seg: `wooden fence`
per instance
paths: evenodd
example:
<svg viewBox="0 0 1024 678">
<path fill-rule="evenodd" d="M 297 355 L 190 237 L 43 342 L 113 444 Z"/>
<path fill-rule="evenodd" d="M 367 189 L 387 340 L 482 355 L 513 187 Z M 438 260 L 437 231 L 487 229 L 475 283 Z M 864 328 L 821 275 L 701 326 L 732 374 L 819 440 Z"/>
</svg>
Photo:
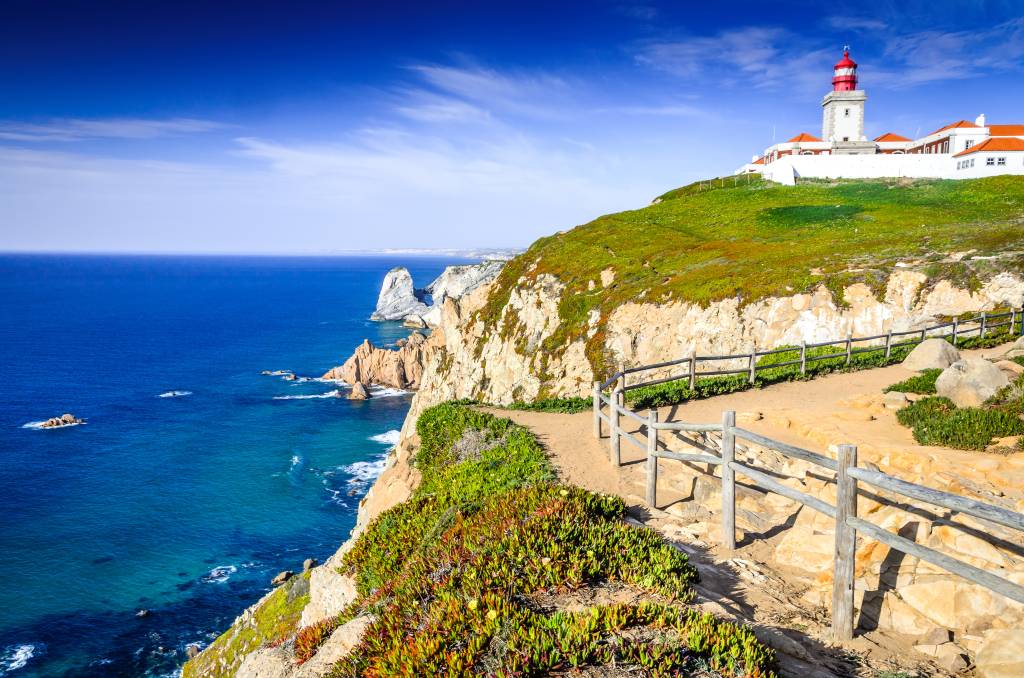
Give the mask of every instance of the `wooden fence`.
<svg viewBox="0 0 1024 678">
<path fill-rule="evenodd" d="M 621 444 L 623 440 L 646 452 L 646 503 L 656 507 L 659 459 L 705 464 L 720 467 L 722 538 L 723 547 L 731 552 L 735 547 L 736 474 L 740 474 L 762 490 L 776 493 L 835 520 L 835 548 L 832 602 L 832 629 L 835 640 L 849 640 L 854 634 L 854 565 L 857 534 L 876 540 L 898 551 L 923 560 L 1020 603 L 1024 603 L 1023 586 L 891 532 L 857 516 L 857 500 L 859 483 L 894 494 L 901 500 L 916 500 L 1024 532 L 1024 514 L 906 481 L 888 474 L 857 466 L 857 446 L 850 444 L 838 446 L 836 459 L 785 443 L 736 426 L 735 411 L 725 411 L 720 423 L 659 422 L 657 409 L 650 409 L 644 416 L 624 406 L 625 370 L 620 370 L 611 381 L 594 384 L 593 397 L 594 435 L 601 438 L 603 421 L 609 426 L 609 455 L 614 466 L 621 466 Z M 834 505 L 781 483 L 766 471 L 735 459 L 736 440 L 744 440 L 771 451 L 835 472 L 837 499 Z M 683 436 L 678 437 L 702 451 L 688 454 L 669 450 L 659 440 L 660 431 L 683 433 L 719 433 L 720 444 L 703 445 Z M 987 322 L 1007 315 L 1011 334 L 1021 311 L 977 318 L 981 335 L 1000 325 Z M 845 340 L 847 361 L 852 353 L 851 343 L 886 337 L 886 344 L 874 350 L 892 350 L 892 336 L 911 334 L 907 332 Z M 958 321 L 912 332 L 923 338 L 930 332 L 950 326 L 954 339 L 965 332 Z M 690 360 L 691 370 L 688 376 L 693 384 L 695 362 L 736 357 L 692 357 L 687 359 L 645 367 L 655 369 Z M 638 423 L 637 436 L 624 431 L 620 423 L 624 417 Z M 751 354 L 750 365 L 755 365 L 757 355 L 771 355 L 770 351 Z M 618 380 L 622 380 L 609 395 L 603 390 Z M 809 357 L 802 350 L 800 364 L 804 368 Z M 833 345 L 830 341 L 816 346 Z M 645 368 L 632 368 L 632 373 Z"/>
<path fill-rule="evenodd" d="M 1017 331 L 1024 336 L 1024 310 L 1015 309 L 1006 312 L 991 314 L 984 313 L 969 319 L 958 319 L 924 328 L 860 337 L 849 335 L 844 339 L 814 343 L 803 342 L 800 346 L 762 350 L 752 347 L 749 352 L 729 355 L 698 355 L 694 351 L 690 356 L 671 361 L 620 369 L 599 386 L 603 391 L 618 381 L 623 391 L 677 381 L 687 380 L 692 390 L 697 379 L 715 376 L 736 375 L 747 375 L 751 385 L 755 382 L 758 369 L 764 370 L 799 365 L 801 375 L 807 374 L 808 365 L 827 360 L 843 359 L 848 366 L 854 355 L 882 351 L 887 359 L 895 348 L 917 344 L 929 338 L 950 338 L 953 345 L 972 334 L 983 338 L 997 328 L 1007 327 L 1010 335 Z M 627 383 L 629 375 L 664 369 L 685 364 L 687 371 L 666 377 L 631 383 Z M 761 357 L 798 352 L 800 357 L 759 367 L 757 362 Z M 701 363 L 718 363 L 746 361 L 742 368 L 700 370 Z M 836 351 L 818 355 L 808 350 L 836 346 Z"/>
</svg>

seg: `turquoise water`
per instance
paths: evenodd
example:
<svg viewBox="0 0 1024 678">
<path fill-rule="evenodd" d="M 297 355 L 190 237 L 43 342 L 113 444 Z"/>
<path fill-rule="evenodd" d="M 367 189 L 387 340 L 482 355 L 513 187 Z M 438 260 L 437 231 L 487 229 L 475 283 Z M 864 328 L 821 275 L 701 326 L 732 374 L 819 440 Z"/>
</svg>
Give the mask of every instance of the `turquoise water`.
<svg viewBox="0 0 1024 678">
<path fill-rule="evenodd" d="M 354 525 L 354 511 L 407 411 L 410 395 L 382 392 L 366 403 L 324 396 L 337 386 L 317 381 L 293 383 L 260 371 L 285 369 L 314 378 L 344 359 L 364 337 L 383 345 L 409 333 L 397 325 L 368 322 L 384 272 L 396 264 L 408 265 L 418 285 L 427 283 L 452 260 L 417 258 L 269 258 L 0 256 L 0 572 L 0 676 L 174 675 L 190 642 L 207 643 L 268 589 L 271 576 L 283 569 L 300 569 L 305 557 L 327 558 Z M 66 412 L 85 418 L 86 425 L 42 431 L 25 425 Z"/>
</svg>

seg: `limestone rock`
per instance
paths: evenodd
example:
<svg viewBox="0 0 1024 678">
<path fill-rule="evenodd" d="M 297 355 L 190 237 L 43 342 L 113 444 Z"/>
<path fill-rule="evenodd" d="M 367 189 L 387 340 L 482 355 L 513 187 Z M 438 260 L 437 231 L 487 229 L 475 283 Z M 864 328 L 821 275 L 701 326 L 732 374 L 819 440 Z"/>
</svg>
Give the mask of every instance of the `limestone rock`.
<svg viewBox="0 0 1024 678">
<path fill-rule="evenodd" d="M 286 570 L 281 572 L 274 577 L 271 582 L 272 585 L 276 586 L 286 583 L 295 573 L 289 570 Z"/>
<path fill-rule="evenodd" d="M 1011 359 L 1024 356 L 1024 335 L 1016 340 L 1002 357 L 1005 359 Z"/>
<path fill-rule="evenodd" d="M 323 379 L 342 381 L 351 384 L 362 382 L 366 384 L 374 384 L 401 389 L 415 389 L 419 386 L 423 372 L 427 340 L 422 333 L 414 332 L 401 346 L 394 350 L 376 347 L 366 339 L 343 365 L 331 369 L 322 376 Z M 435 346 L 439 340 L 435 340 L 430 346 Z"/>
<path fill-rule="evenodd" d="M 422 295 L 414 287 L 412 277 L 408 270 L 403 267 L 397 267 L 389 270 L 384 279 L 375 310 L 369 319 L 377 321 L 400 320 L 412 314 L 423 315 L 429 310 L 422 300 Z"/>
<path fill-rule="evenodd" d="M 1019 678 L 1024 675 L 1024 628 L 992 630 L 984 634 L 983 642 L 975 658 L 975 671 L 983 678 Z"/>
<path fill-rule="evenodd" d="M 883 404 L 886 409 L 895 410 L 901 409 L 909 404 L 909 400 L 906 394 L 899 392 L 893 391 L 885 394 Z"/>
<path fill-rule="evenodd" d="M 370 398 L 369 391 L 363 383 L 357 381 L 352 387 L 351 391 L 347 397 L 350 400 L 366 400 Z"/>
<path fill-rule="evenodd" d="M 41 428 L 55 428 L 83 423 L 83 420 L 69 413 L 65 413 L 59 417 L 53 417 L 48 419 L 41 424 Z"/>
<path fill-rule="evenodd" d="M 921 371 L 927 369 L 945 369 L 960 359 L 959 351 L 946 340 L 938 338 L 934 338 L 926 340 L 913 349 L 902 363 L 903 367 L 916 371 Z"/>
<path fill-rule="evenodd" d="M 303 563 L 303 573 L 308 572 L 316 566 L 317 566 L 318 562 L 315 558 L 307 558 Z"/>
<path fill-rule="evenodd" d="M 310 626 L 328 617 L 336 615 L 357 598 L 356 583 L 354 578 L 342 574 L 338 571 L 344 552 L 343 548 L 324 564 L 310 569 L 309 588 L 310 601 L 302 611 L 301 626 Z"/>
<path fill-rule="evenodd" d="M 1012 360 L 999 360 L 993 364 L 1004 373 L 1010 381 L 1016 380 L 1020 375 L 1024 374 L 1024 366 Z"/>
<path fill-rule="evenodd" d="M 433 307 L 439 308 L 445 298 L 452 298 L 457 299 L 494 280 L 502 270 L 506 262 L 502 261 L 486 261 L 479 264 L 448 266 L 441 275 L 428 285 L 425 290 L 432 298 Z"/>
<path fill-rule="evenodd" d="M 975 407 L 979 406 L 1001 389 L 1009 384 L 1008 378 L 997 366 L 982 358 L 966 358 L 953 363 L 941 373 L 936 382 L 937 395 L 948 398 L 959 407 Z"/>
<path fill-rule="evenodd" d="M 406 327 L 416 329 L 425 329 L 428 325 L 420 315 L 410 314 L 403 319 L 403 326 Z"/>
</svg>

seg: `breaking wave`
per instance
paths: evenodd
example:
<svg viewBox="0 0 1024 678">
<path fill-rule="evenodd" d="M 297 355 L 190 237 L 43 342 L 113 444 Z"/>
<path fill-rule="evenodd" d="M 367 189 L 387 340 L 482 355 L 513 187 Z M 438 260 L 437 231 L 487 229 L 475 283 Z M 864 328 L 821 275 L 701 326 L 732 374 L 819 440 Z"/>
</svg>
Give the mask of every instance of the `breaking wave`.
<svg viewBox="0 0 1024 678">
<path fill-rule="evenodd" d="M 205 583 L 222 583 L 227 581 L 237 571 L 237 567 L 233 565 L 222 565 L 214 568 L 200 579 Z"/>
<path fill-rule="evenodd" d="M 392 446 L 397 445 L 400 438 L 400 430 L 390 430 L 384 433 L 372 436 L 368 439 L 372 441 Z"/>
<path fill-rule="evenodd" d="M 162 398 L 169 398 L 182 397 L 192 395 L 193 392 L 185 390 L 170 390 L 157 395 L 157 397 Z"/>
<path fill-rule="evenodd" d="M 22 644 L 4 648 L 0 655 L 0 677 L 8 673 L 25 667 L 29 661 L 35 654 L 37 647 L 30 644 Z"/>
<path fill-rule="evenodd" d="M 274 396 L 273 400 L 302 400 L 309 399 L 332 398 L 342 397 L 339 389 L 335 389 L 328 392 L 319 394 L 293 395 Z"/>
</svg>

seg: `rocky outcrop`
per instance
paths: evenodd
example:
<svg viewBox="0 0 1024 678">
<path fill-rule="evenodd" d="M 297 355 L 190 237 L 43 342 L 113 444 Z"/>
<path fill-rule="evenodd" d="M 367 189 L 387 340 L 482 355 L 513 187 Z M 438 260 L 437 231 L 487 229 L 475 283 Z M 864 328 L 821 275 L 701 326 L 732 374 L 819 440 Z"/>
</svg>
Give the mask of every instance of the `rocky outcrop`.
<svg viewBox="0 0 1024 678">
<path fill-rule="evenodd" d="M 945 369 L 960 359 L 959 351 L 944 339 L 934 338 L 925 341 L 914 348 L 902 363 L 903 367 L 916 371 L 922 371 L 928 369 Z"/>
<path fill-rule="evenodd" d="M 586 341 L 602 336 L 601 349 L 610 364 L 628 366 L 674 360 L 696 351 L 703 354 L 747 353 L 752 347 L 767 348 L 842 339 L 850 333 L 860 336 L 915 329 L 938 322 L 940 318 L 1019 304 L 1024 292 L 1024 280 L 1003 272 L 976 291 L 962 290 L 943 280 L 927 287 L 928 276 L 912 270 L 899 269 L 892 273 L 881 299 L 862 283 L 845 288 L 841 305 L 824 286 L 810 293 L 767 298 L 742 305 L 736 298 L 703 304 L 684 302 L 622 304 L 603 317 L 596 311 L 587 316 L 586 337 L 567 338 L 551 346 L 560 329 L 564 284 L 549 273 L 521 279 L 496 318 L 483 319 L 476 312 L 484 306 L 490 286 L 483 286 L 459 299 L 442 304 L 441 321 L 444 328 L 431 350 L 424 351 L 422 384 L 413 405 L 414 412 L 447 399 L 470 398 L 501 404 L 544 397 L 588 396 L 594 380 L 609 376 L 603 372 L 595 375 Z M 651 378 L 671 376 L 670 370 L 647 373 Z M 595 287 L 615 279 L 610 275 L 594 281 Z"/>
<path fill-rule="evenodd" d="M 58 417 L 52 417 L 42 422 L 39 426 L 42 428 L 56 428 L 84 423 L 84 420 L 81 419 L 70 413 L 66 413 Z"/>
<path fill-rule="evenodd" d="M 370 318 L 376 321 L 401 320 L 410 315 L 422 316 L 428 312 L 428 306 L 422 301 L 423 293 L 415 289 L 410 272 L 405 267 L 397 267 L 388 271 L 384 279 L 375 310 Z"/>
<path fill-rule="evenodd" d="M 362 382 L 358 381 L 353 384 L 347 399 L 352 400 L 366 400 L 370 398 L 369 392 L 365 385 Z"/>
<path fill-rule="evenodd" d="M 978 407 L 1010 383 L 1007 375 L 994 364 L 982 358 L 966 358 L 953 363 L 940 374 L 936 381 L 936 391 L 939 396 L 948 398 L 958 407 Z"/>
<path fill-rule="evenodd" d="M 342 381 L 354 385 L 358 383 L 379 385 L 401 389 L 418 389 L 422 378 L 424 353 L 431 344 L 423 334 L 415 332 L 408 339 L 400 340 L 400 345 L 394 350 L 376 347 L 367 339 L 357 348 L 355 352 L 343 365 L 333 368 L 321 377 L 327 380 Z"/>
<path fill-rule="evenodd" d="M 397 267 L 390 270 L 385 277 L 375 310 L 370 320 L 402 320 L 405 325 L 414 328 L 438 327 L 442 320 L 441 308 L 446 299 L 458 299 L 478 288 L 493 281 L 505 265 L 505 261 L 490 260 L 477 264 L 448 266 L 442 273 L 424 289 L 418 290 L 414 287 L 411 275 L 405 267 Z M 431 306 L 423 302 L 428 294 L 431 298 Z"/>
</svg>

